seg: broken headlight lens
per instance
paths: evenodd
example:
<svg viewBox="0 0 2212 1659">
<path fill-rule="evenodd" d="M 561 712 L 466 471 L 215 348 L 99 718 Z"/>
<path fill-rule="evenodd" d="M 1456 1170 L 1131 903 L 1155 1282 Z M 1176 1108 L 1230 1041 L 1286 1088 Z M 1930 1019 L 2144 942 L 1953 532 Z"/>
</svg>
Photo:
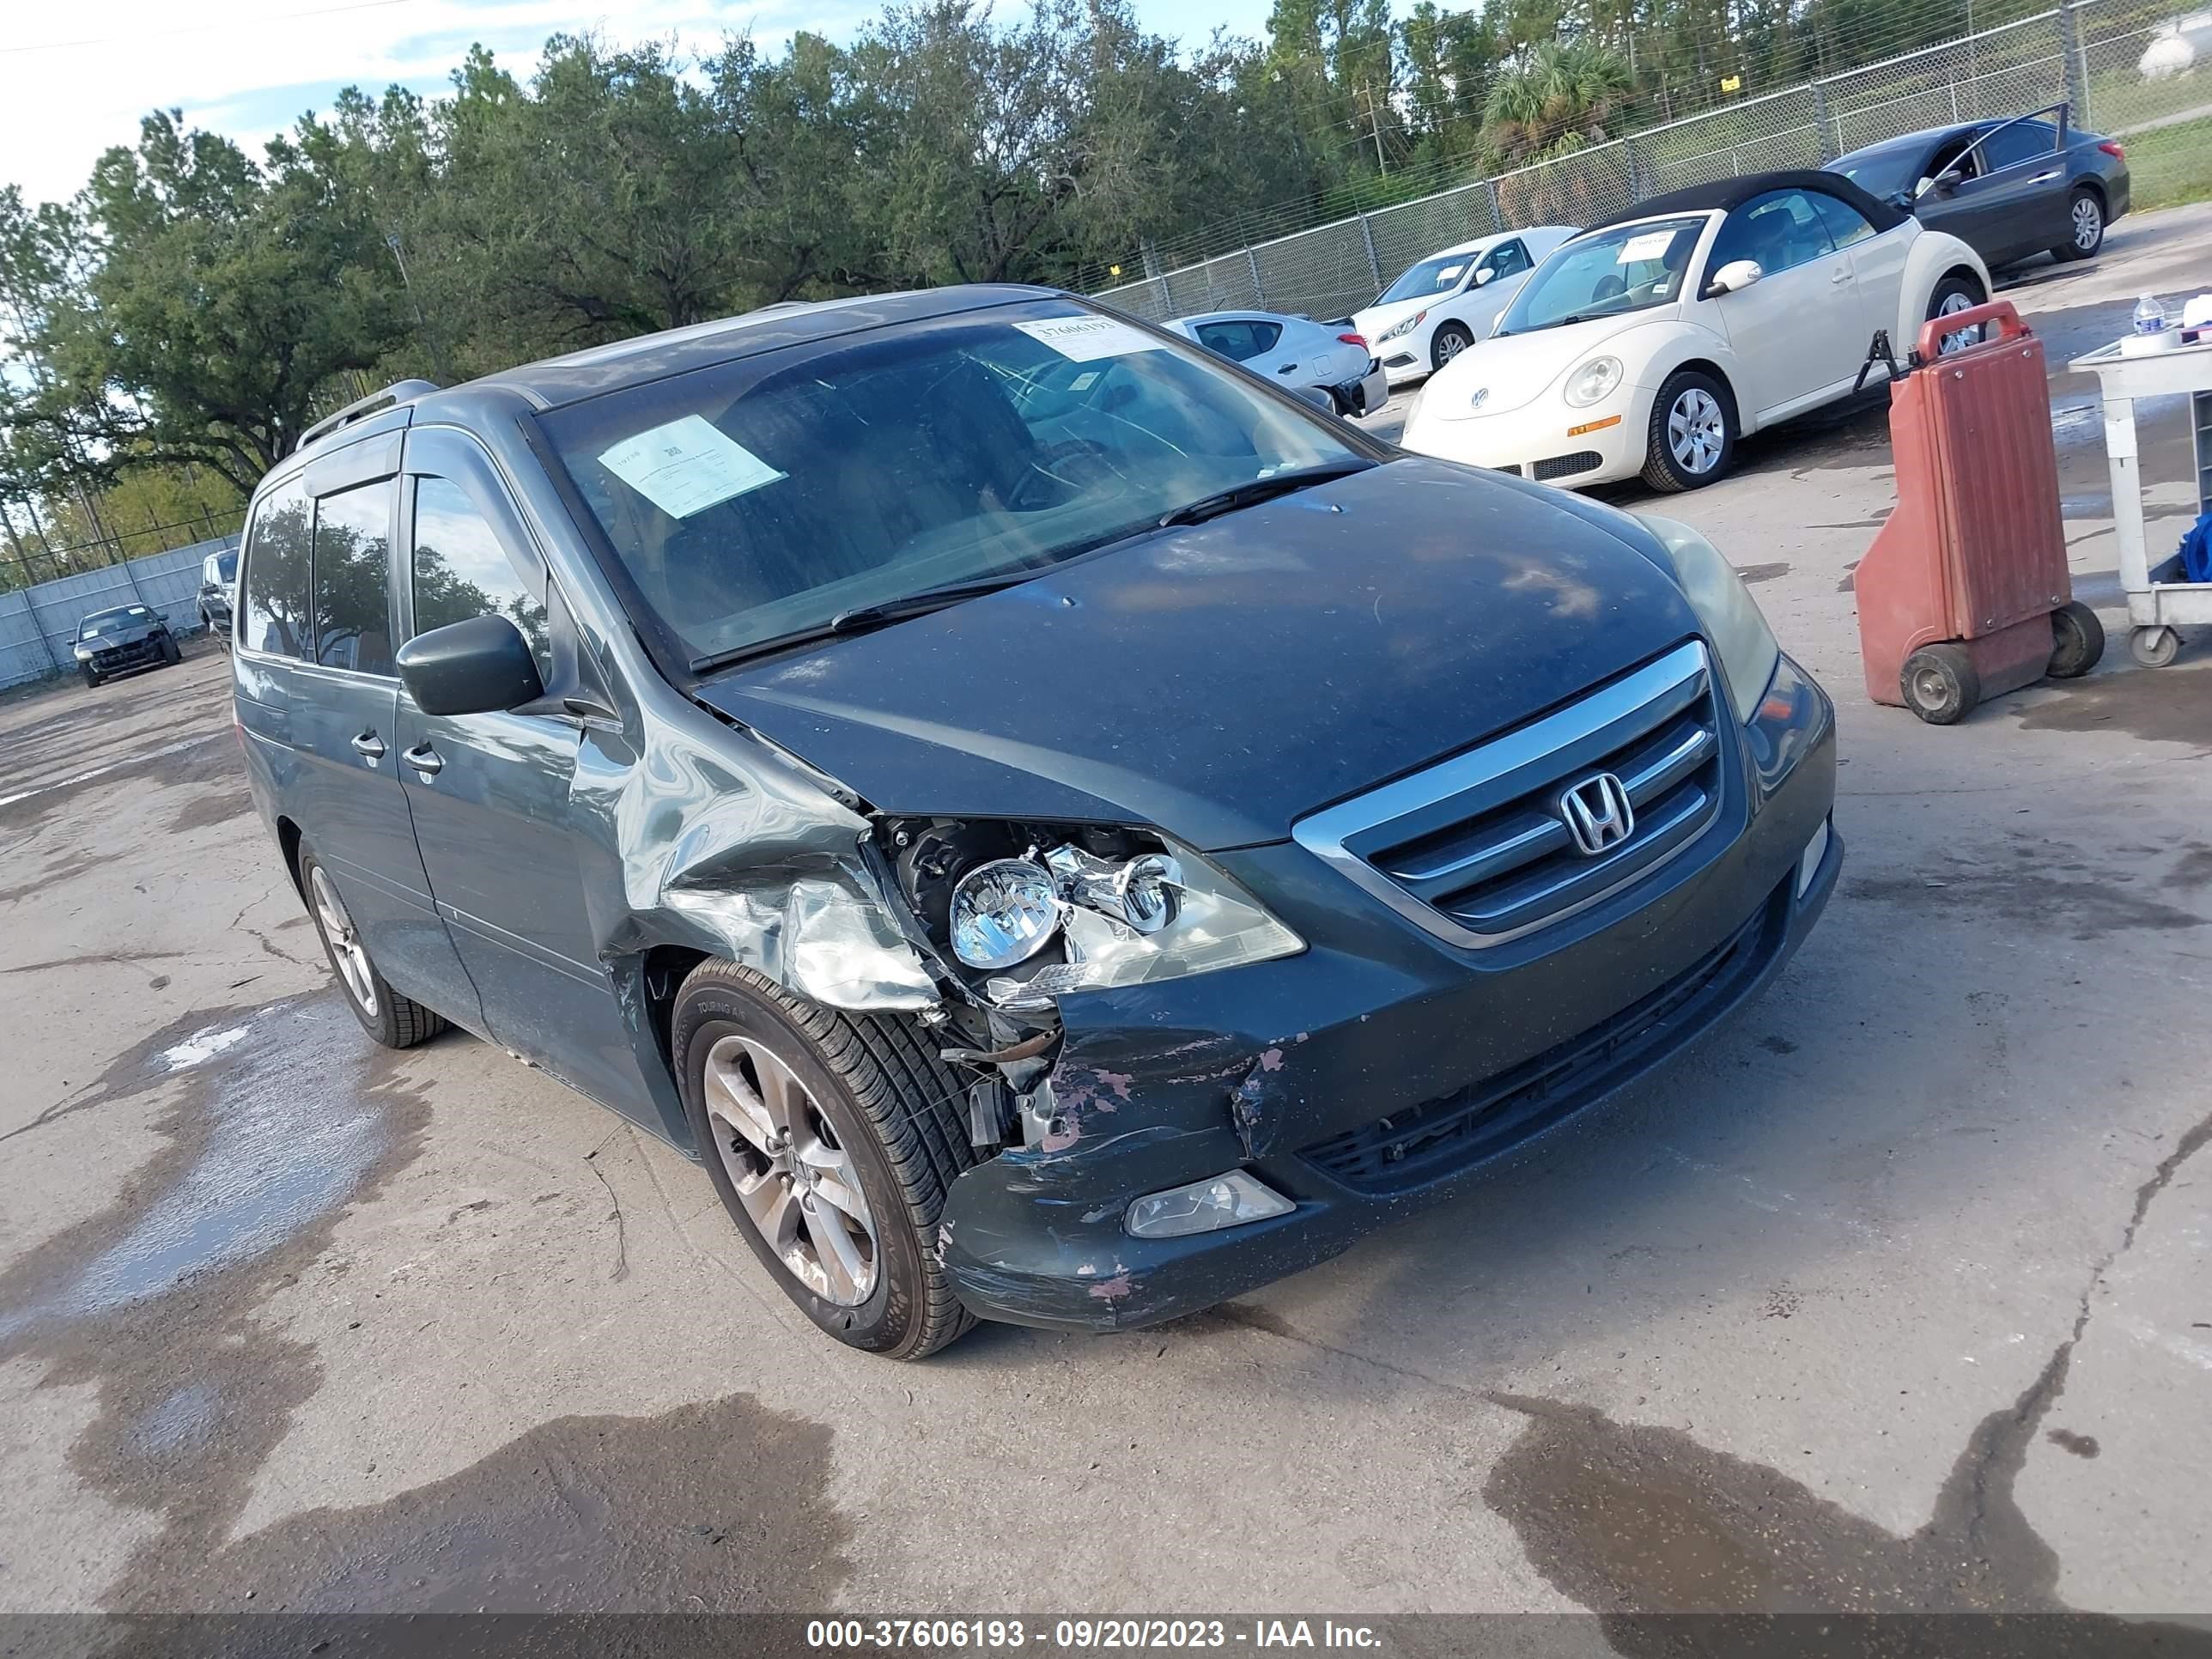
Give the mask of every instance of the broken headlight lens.
<svg viewBox="0 0 2212 1659">
<path fill-rule="evenodd" d="M 991 1001 L 1011 1011 L 1039 1009 L 1069 993 L 1132 986 L 1273 959 L 1302 951 L 1304 941 L 1197 855 L 1178 849 L 1145 853 L 1127 860 L 1109 860 L 1064 843 L 1036 858 L 996 861 L 1028 866 L 1048 881 L 1057 904 L 1061 961 L 1046 963 L 1021 976 L 994 978 L 985 987 Z M 959 907 L 955 897 L 956 951 Z"/>
<path fill-rule="evenodd" d="M 1059 927 L 1061 908 L 1050 873 L 1030 859 L 998 859 L 979 865 L 962 877 L 952 894 L 950 915 L 951 939 L 956 957 L 968 966 L 981 969 L 1005 969 L 1024 962 L 1045 947 Z"/>
</svg>

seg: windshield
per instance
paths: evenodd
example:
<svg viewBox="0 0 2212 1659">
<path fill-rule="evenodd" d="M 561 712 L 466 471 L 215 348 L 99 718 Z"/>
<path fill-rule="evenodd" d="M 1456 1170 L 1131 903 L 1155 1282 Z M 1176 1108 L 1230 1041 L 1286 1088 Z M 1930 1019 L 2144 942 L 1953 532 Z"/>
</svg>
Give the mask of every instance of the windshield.
<svg viewBox="0 0 2212 1659">
<path fill-rule="evenodd" d="M 1877 198 L 1885 201 L 1900 192 L 1910 191 L 1918 179 L 1918 167 L 1925 152 L 1917 147 L 1908 150 L 1872 150 L 1855 157 L 1841 158 L 1828 169 L 1838 173 Z"/>
<path fill-rule="evenodd" d="M 1419 263 L 1408 269 L 1378 297 L 1377 304 L 1432 296 L 1453 291 L 1461 286 L 1470 268 L 1480 258 L 1480 252 L 1463 252 L 1439 256 Z"/>
<path fill-rule="evenodd" d="M 1637 222 L 1590 233 L 1571 240 L 1554 252 L 1527 281 L 1501 319 L 1500 335 L 1522 333 L 1671 302 L 1680 296 L 1685 272 L 1710 216 L 1700 216 Z"/>
<path fill-rule="evenodd" d="M 80 638 L 90 638 L 100 635 L 117 632 L 139 625 L 150 619 L 150 612 L 143 606 L 132 606 L 96 613 L 85 618 L 81 624 Z"/>
<path fill-rule="evenodd" d="M 543 417 L 560 459 L 644 600 L 695 663 L 828 625 L 834 618 L 946 586 L 1025 576 L 1223 492 L 1292 470 L 1361 460 L 1320 418 L 1285 406 L 1205 352 L 1057 299 L 1002 307 L 790 348 L 605 394 Z"/>
<path fill-rule="evenodd" d="M 212 562 L 220 580 L 225 581 L 234 580 L 237 573 L 238 556 L 235 550 L 216 555 Z"/>
</svg>

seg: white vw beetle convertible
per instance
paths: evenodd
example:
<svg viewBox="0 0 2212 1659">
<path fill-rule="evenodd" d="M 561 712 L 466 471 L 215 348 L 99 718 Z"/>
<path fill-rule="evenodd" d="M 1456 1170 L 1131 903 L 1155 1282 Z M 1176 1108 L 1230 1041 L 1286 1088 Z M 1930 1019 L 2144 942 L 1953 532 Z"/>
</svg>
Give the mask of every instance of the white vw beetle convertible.
<svg viewBox="0 0 2212 1659">
<path fill-rule="evenodd" d="M 1701 487 L 1729 471 L 1738 437 L 1851 392 L 1876 331 L 1885 331 L 1901 361 L 1926 319 L 1983 302 L 1990 291 L 1987 267 L 1968 246 L 1873 198 L 1836 173 L 1780 171 L 1727 179 L 1652 200 L 1562 245 L 1528 278 L 1489 338 L 1464 351 L 1431 380 L 1406 424 L 1402 447 L 1419 453 L 1578 486 L 1638 476 L 1662 492 Z M 1878 362 L 1868 382 L 1877 385 L 1888 371 Z"/>
</svg>

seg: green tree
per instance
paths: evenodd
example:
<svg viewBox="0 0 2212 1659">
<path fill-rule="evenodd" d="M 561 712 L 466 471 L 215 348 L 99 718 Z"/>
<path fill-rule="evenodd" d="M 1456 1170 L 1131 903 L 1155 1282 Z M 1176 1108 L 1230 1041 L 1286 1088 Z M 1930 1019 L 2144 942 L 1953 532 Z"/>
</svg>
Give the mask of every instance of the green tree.
<svg viewBox="0 0 2212 1659">
<path fill-rule="evenodd" d="M 1632 90 L 1632 77 L 1624 58 L 1608 47 L 1580 40 L 1538 44 L 1501 69 L 1491 85 L 1484 108 L 1483 139 L 1505 165 L 1515 166 L 1607 140 Z"/>
</svg>

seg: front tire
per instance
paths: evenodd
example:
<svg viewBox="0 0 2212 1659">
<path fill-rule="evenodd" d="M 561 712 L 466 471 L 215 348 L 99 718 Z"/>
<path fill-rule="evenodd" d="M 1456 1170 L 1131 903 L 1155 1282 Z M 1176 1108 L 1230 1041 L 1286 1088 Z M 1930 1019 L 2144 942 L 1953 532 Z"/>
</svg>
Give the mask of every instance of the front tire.
<svg viewBox="0 0 2212 1659">
<path fill-rule="evenodd" d="M 800 1000 L 754 971 L 711 959 L 695 969 L 678 991 L 670 1042 L 687 1115 L 710 1179 L 737 1226 L 780 1287 L 822 1330 L 848 1346 L 892 1358 L 922 1359 L 961 1335 L 974 1324 L 938 1258 L 939 1225 L 951 1182 L 977 1160 L 967 1135 L 964 1083 L 938 1058 L 919 1027 L 903 1017 L 832 1011 Z"/>
<path fill-rule="evenodd" d="M 1647 431 L 1647 460 L 1642 473 L 1644 483 L 1653 489 L 1670 494 L 1705 486 L 1724 476 L 1732 465 L 1737 434 L 1737 416 L 1729 390 L 1716 378 L 1700 370 L 1684 369 L 1669 377 L 1655 398 Z"/>
<path fill-rule="evenodd" d="M 2093 258 L 2100 250 L 2106 230 L 2104 202 L 2097 191 L 2085 185 L 2075 188 L 2069 202 L 2069 239 L 2050 250 L 2056 261 L 2072 262 Z"/>
<path fill-rule="evenodd" d="M 183 659 L 181 647 L 173 635 L 164 635 L 162 648 L 162 659 L 165 665 L 173 665 L 179 664 Z"/>
<path fill-rule="evenodd" d="M 439 1034 L 447 1024 L 443 1017 L 393 989 L 374 965 L 330 874 L 311 847 L 303 841 L 298 853 L 299 878 L 310 915 L 346 1000 L 364 1030 L 381 1046 L 398 1050 L 411 1048 Z"/>
<path fill-rule="evenodd" d="M 1439 371 L 1474 343 L 1474 336 L 1465 326 L 1456 322 L 1448 321 L 1439 325 L 1433 334 L 1431 350 L 1432 370 Z"/>
<path fill-rule="evenodd" d="M 88 689 L 96 688 L 102 684 L 102 677 L 88 665 L 82 669 L 82 676 L 86 685 Z"/>
</svg>

